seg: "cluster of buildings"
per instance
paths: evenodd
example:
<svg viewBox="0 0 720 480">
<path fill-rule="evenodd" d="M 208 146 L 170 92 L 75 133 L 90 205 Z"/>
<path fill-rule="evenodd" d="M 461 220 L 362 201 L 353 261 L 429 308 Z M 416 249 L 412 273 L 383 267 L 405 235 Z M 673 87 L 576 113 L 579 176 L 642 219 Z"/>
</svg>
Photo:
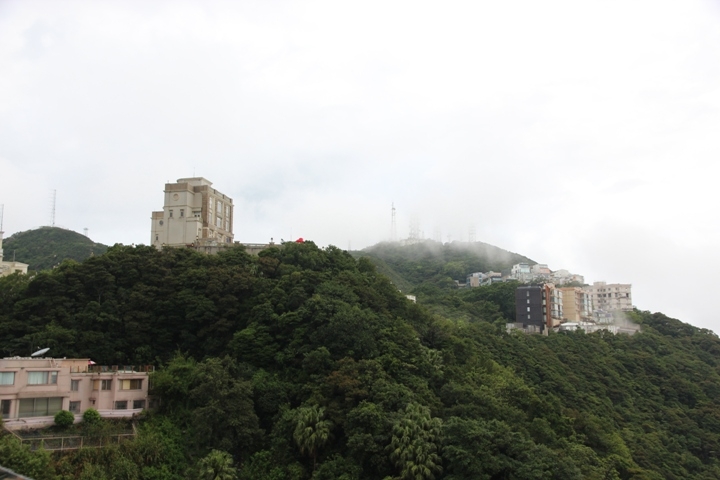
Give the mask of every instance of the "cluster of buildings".
<svg viewBox="0 0 720 480">
<path fill-rule="evenodd" d="M 129 417 L 140 412 L 148 406 L 148 376 L 153 370 L 153 366 L 104 366 L 96 365 L 88 359 L 67 359 L 24 357 L 0 358 L 0 411 L 5 427 L 12 430 L 43 427 L 54 424 L 54 414 L 61 410 L 67 410 L 76 415 L 76 421 L 80 421 L 83 412 L 89 408 L 94 408 L 104 417 Z"/>
<path fill-rule="evenodd" d="M 551 271 L 546 264 L 536 264 L 521 263 L 513 265 L 508 276 L 497 272 L 479 272 L 468 275 L 465 286 L 469 288 L 484 286 L 497 282 L 514 280 L 524 284 L 516 289 L 516 321 L 507 325 L 508 330 L 516 329 L 528 333 L 545 333 L 552 329 L 561 331 L 579 329 L 589 332 L 605 329 L 615 333 L 634 333 L 638 327 L 626 321 L 622 312 L 630 311 L 634 308 L 632 303 L 631 284 L 609 284 L 605 282 L 595 282 L 591 285 L 585 285 L 583 276 L 564 270 Z"/>
</svg>

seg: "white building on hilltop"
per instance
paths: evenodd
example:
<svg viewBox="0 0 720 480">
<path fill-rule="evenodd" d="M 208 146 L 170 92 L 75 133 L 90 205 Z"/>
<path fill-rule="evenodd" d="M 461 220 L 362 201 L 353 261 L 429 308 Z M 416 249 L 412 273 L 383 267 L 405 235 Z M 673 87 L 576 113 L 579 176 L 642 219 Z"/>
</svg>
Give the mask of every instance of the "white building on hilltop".
<svg viewBox="0 0 720 480">
<path fill-rule="evenodd" d="M 27 274 L 28 269 L 29 265 L 14 260 L 10 262 L 4 261 L 3 250 L 3 238 L 4 232 L 0 231 L 0 277 L 7 276 L 18 272 L 22 274 Z"/>
<path fill-rule="evenodd" d="M 201 177 L 179 178 L 176 183 L 165 183 L 163 211 L 152 211 L 151 244 L 159 249 L 165 246 L 177 246 L 220 244 L 232 244 L 234 239 L 233 228 L 233 202 L 231 198 L 213 188 L 211 182 Z"/>
</svg>

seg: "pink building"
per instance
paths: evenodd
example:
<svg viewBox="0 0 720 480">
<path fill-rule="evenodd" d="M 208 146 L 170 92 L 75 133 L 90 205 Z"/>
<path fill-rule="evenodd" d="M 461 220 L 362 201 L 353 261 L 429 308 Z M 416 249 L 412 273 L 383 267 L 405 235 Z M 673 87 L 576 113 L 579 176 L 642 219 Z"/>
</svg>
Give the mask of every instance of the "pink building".
<svg viewBox="0 0 720 480">
<path fill-rule="evenodd" d="M 6 427 L 10 429 L 35 428 L 54 424 L 54 414 L 61 410 L 68 410 L 76 415 L 76 421 L 80 420 L 82 413 L 89 408 L 95 408 L 104 417 L 128 417 L 147 408 L 148 374 L 153 370 L 153 366 L 106 366 L 92 365 L 89 359 L 29 358 L 13 357 L 0 359 L 0 412 Z"/>
</svg>

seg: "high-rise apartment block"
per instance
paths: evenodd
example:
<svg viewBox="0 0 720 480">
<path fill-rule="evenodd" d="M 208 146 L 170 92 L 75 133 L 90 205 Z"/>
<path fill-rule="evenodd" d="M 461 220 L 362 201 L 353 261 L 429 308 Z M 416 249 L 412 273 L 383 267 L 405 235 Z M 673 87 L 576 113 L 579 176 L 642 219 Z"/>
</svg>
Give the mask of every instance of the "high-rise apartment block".
<svg viewBox="0 0 720 480">
<path fill-rule="evenodd" d="M 558 289 L 562 291 L 563 317 L 565 321 L 574 322 L 588 321 L 593 319 L 592 314 L 593 310 L 592 303 L 592 296 L 579 287 L 566 287 Z"/>
<path fill-rule="evenodd" d="M 165 183 L 163 211 L 152 211 L 151 244 L 159 249 L 165 246 L 179 246 L 217 244 L 233 244 L 233 202 L 231 198 L 213 188 L 211 182 L 201 177 L 178 179 L 176 183 Z"/>
<path fill-rule="evenodd" d="M 592 286 L 585 287 L 584 291 L 590 295 L 594 309 L 607 312 L 619 310 L 624 311 L 631 311 L 633 308 L 631 292 L 631 284 L 608 284 L 605 282 L 594 282 Z"/>
<path fill-rule="evenodd" d="M 551 328 L 561 323 L 563 316 L 562 293 L 561 289 L 557 289 L 551 284 L 545 284 L 543 285 L 535 285 L 521 286 L 516 289 L 516 322 L 514 328 L 520 328 L 533 331 L 542 332 L 547 328 Z"/>
</svg>

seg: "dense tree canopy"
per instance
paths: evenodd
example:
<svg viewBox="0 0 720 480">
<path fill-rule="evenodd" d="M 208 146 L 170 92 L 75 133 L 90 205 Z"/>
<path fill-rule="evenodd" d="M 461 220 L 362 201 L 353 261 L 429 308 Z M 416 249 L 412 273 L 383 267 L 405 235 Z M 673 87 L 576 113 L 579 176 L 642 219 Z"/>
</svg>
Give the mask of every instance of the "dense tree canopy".
<svg viewBox="0 0 720 480">
<path fill-rule="evenodd" d="M 661 315 L 637 311 L 630 315 L 644 330 L 634 336 L 573 333 L 538 336 L 505 333 L 500 326 L 511 319 L 514 284 L 501 284 L 464 291 L 437 289 L 413 304 L 366 258 L 356 259 L 334 247 L 321 249 L 310 242 L 269 249 L 253 258 L 237 247 L 210 257 L 185 249 L 157 251 L 153 248 L 116 246 L 81 263 L 67 262 L 32 279 L 15 276 L 0 279 L 0 341 L 5 355 L 26 355 L 31 346 L 49 346 L 54 356 L 87 356 L 101 364 L 152 363 L 159 366 L 151 384 L 161 406 L 141 420 L 137 439 L 115 447 L 61 455 L 31 454 L 3 436 L 0 451 L 20 474 L 45 465 L 47 478 L 106 478 L 173 479 L 190 478 L 335 479 L 432 478 L 439 479 L 703 479 L 720 478 L 720 342 L 714 334 Z"/>
</svg>

